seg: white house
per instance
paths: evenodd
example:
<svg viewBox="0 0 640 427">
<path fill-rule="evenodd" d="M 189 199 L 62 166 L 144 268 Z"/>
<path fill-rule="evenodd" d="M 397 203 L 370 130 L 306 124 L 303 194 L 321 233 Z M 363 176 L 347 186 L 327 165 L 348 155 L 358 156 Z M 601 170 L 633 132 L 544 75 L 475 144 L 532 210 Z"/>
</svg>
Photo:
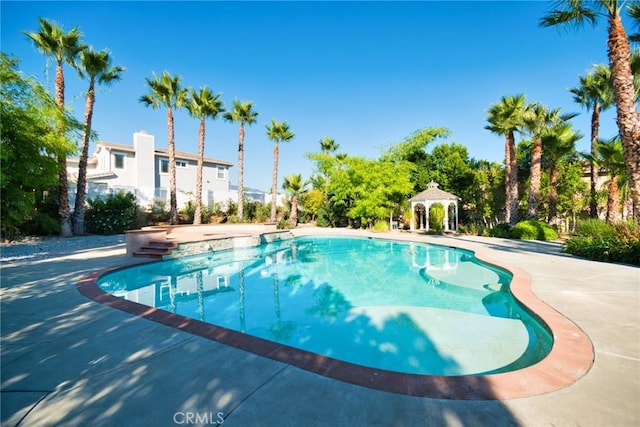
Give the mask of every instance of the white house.
<svg viewBox="0 0 640 427">
<path fill-rule="evenodd" d="M 133 145 L 128 145 L 99 141 L 93 156 L 88 159 L 87 174 L 88 199 L 97 195 L 111 193 L 121 189 L 135 194 L 139 206 L 148 207 L 156 200 L 169 201 L 169 156 L 168 149 L 156 149 L 154 136 L 141 131 L 133 133 Z M 202 200 L 204 205 L 211 205 L 215 202 L 225 204 L 230 199 L 235 200 L 237 192 L 231 192 L 229 186 L 229 168 L 234 165 L 229 162 L 205 157 L 203 168 L 203 185 Z M 197 155 L 176 150 L 176 181 L 178 210 L 194 198 L 196 187 Z M 70 202 L 73 207 L 76 189 L 73 184 L 77 181 L 79 158 L 68 158 L 67 164 L 70 192 Z"/>
</svg>

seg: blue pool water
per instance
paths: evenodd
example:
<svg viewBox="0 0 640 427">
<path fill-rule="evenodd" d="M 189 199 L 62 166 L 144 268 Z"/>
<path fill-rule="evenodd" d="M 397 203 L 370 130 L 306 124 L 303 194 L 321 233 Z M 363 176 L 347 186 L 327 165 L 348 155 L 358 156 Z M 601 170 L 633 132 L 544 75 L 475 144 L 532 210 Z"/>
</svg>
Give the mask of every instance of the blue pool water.
<svg viewBox="0 0 640 427">
<path fill-rule="evenodd" d="M 478 375 L 516 370 L 533 364 L 545 357 L 551 349 L 552 339 L 548 330 L 514 300 L 509 290 L 511 276 L 508 272 L 478 261 L 471 252 L 439 246 L 382 239 L 332 237 L 301 237 L 256 247 L 230 250 L 125 268 L 102 276 L 98 284 L 105 291 L 122 298 L 319 354 L 369 367 L 415 374 L 440 375 Z"/>
</svg>

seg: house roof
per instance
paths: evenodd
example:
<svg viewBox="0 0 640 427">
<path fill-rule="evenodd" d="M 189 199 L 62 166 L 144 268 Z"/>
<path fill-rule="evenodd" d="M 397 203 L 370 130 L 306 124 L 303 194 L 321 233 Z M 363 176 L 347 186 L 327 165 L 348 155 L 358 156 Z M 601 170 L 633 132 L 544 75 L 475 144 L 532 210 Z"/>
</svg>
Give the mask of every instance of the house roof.
<svg viewBox="0 0 640 427">
<path fill-rule="evenodd" d="M 415 202 L 423 201 L 427 200 L 431 201 L 444 200 L 459 200 L 459 197 L 452 194 L 439 189 L 437 183 L 433 181 L 428 184 L 428 188 L 410 199 L 410 201 Z"/>
<path fill-rule="evenodd" d="M 133 145 L 129 145 L 123 144 L 101 141 L 97 144 L 109 148 L 116 149 L 118 150 L 131 152 L 135 152 L 135 147 L 134 149 Z"/>
<path fill-rule="evenodd" d="M 176 150 L 175 155 L 176 159 L 189 160 L 196 160 L 197 162 L 198 156 L 195 154 Z M 204 157 L 204 162 L 209 163 L 219 164 L 220 165 L 233 166 L 233 163 L 209 157 Z M 156 149 L 155 152 L 156 154 L 160 154 L 168 157 L 169 153 L 169 149 Z"/>
<path fill-rule="evenodd" d="M 101 141 L 97 144 L 107 148 L 113 149 L 135 153 L 135 149 L 133 145 L 128 145 L 109 142 Z M 197 161 L 198 157 L 197 154 L 190 153 L 176 150 L 175 153 L 176 159 L 183 160 L 193 160 Z M 203 162 L 229 166 L 233 166 L 233 163 L 226 161 L 217 159 L 210 157 L 205 157 Z M 168 149 L 156 149 L 155 152 L 157 154 L 168 157 L 169 152 Z"/>
</svg>

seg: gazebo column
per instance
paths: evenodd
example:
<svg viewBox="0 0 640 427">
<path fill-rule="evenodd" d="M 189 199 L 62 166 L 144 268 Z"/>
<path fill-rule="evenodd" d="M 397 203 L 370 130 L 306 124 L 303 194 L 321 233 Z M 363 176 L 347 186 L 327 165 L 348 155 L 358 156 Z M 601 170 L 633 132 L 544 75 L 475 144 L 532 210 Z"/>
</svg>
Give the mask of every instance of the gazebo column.
<svg viewBox="0 0 640 427">
<path fill-rule="evenodd" d="M 450 206 L 447 202 L 445 209 L 444 210 L 444 231 L 449 231 L 449 219 L 448 215 L 449 207 Z M 444 207 L 444 204 L 443 205 Z"/>
</svg>

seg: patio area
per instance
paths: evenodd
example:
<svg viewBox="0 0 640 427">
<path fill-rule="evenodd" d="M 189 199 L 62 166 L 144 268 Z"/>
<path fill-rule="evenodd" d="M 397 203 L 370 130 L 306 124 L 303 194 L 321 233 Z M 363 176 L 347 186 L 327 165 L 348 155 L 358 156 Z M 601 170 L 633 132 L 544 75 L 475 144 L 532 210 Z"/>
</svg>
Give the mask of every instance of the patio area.
<svg viewBox="0 0 640 427">
<path fill-rule="evenodd" d="M 341 382 L 104 306 L 82 296 L 75 285 L 93 271 L 132 262 L 126 255 L 125 243 L 80 251 L 65 256 L 34 261 L 15 261 L 2 263 L 1 318 L 2 347 L 1 362 L 1 423 L 8 426 L 77 425 L 113 426 L 182 425 L 332 425 L 358 426 L 383 425 L 475 426 L 601 425 L 640 426 L 640 268 L 584 260 L 561 253 L 558 243 L 522 241 L 468 236 L 431 236 L 394 232 L 387 233 L 426 242 L 470 249 L 531 274 L 533 290 L 538 297 L 577 324 L 590 337 L 596 351 L 593 368 L 575 383 L 556 392 L 509 400 L 445 400 L 394 394 Z M 302 229 L 296 232 L 326 232 L 326 229 Z M 343 230 L 361 235 L 382 236 L 361 231 Z"/>
</svg>

